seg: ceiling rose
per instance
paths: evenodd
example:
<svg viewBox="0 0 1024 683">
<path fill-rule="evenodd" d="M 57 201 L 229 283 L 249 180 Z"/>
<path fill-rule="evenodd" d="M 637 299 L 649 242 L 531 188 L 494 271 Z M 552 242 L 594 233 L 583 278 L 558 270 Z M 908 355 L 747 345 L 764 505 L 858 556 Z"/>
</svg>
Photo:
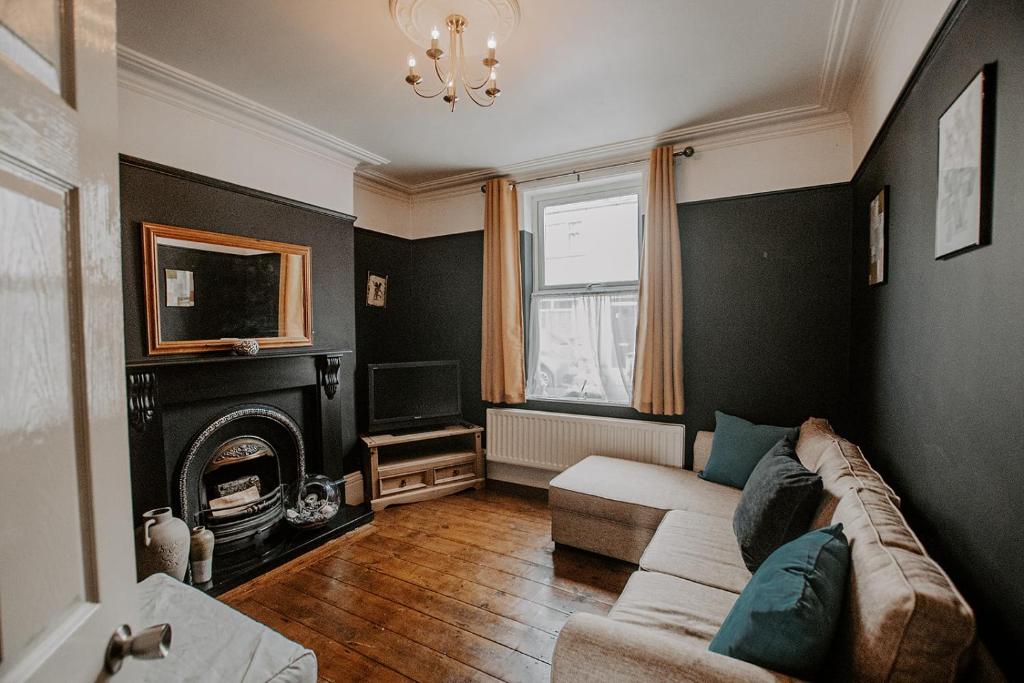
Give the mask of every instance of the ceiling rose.
<svg viewBox="0 0 1024 683">
<path fill-rule="evenodd" d="M 460 15 L 467 20 L 467 53 L 473 55 L 485 53 L 485 40 L 492 35 L 499 44 L 505 44 L 519 23 L 520 9 L 517 0 L 390 0 L 390 14 L 404 35 L 420 47 L 427 48 L 431 45 L 431 33 L 434 28 L 444 30 L 448 15 Z"/>
</svg>

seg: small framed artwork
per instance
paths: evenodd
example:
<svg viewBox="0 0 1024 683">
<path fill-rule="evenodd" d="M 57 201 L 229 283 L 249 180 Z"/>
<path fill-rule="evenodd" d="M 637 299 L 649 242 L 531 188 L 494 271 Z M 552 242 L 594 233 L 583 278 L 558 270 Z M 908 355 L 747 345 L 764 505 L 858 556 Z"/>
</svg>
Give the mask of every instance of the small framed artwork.
<svg viewBox="0 0 1024 683">
<path fill-rule="evenodd" d="M 195 296 L 193 271 L 170 269 L 165 269 L 166 307 L 195 307 Z"/>
<path fill-rule="evenodd" d="M 384 308 L 386 305 L 388 276 L 384 275 L 379 275 L 369 272 L 367 280 L 366 305 L 376 307 Z"/>
<path fill-rule="evenodd" d="M 868 284 L 873 285 L 884 283 L 886 279 L 886 268 L 888 221 L 888 207 L 889 189 L 886 185 L 879 192 L 870 204 L 869 237 L 869 261 Z"/>
<path fill-rule="evenodd" d="M 994 63 L 985 66 L 965 88 L 939 119 L 937 198 L 935 236 L 935 258 L 944 258 L 983 244 L 987 241 L 990 220 L 991 200 L 991 165 L 994 104 Z"/>
</svg>

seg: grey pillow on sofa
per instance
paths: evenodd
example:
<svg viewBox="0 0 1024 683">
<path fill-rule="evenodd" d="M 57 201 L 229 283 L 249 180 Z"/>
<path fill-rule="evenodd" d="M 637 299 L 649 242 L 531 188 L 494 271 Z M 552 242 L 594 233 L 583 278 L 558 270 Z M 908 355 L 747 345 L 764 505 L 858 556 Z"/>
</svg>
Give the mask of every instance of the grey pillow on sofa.
<svg viewBox="0 0 1024 683">
<path fill-rule="evenodd" d="M 753 573 L 767 557 L 780 546 L 800 536 L 808 530 L 822 494 L 822 480 L 819 475 L 806 469 L 797 458 L 793 443 L 787 436 L 777 442 L 757 464 L 746 483 L 733 517 L 733 526 L 744 562 Z"/>
</svg>

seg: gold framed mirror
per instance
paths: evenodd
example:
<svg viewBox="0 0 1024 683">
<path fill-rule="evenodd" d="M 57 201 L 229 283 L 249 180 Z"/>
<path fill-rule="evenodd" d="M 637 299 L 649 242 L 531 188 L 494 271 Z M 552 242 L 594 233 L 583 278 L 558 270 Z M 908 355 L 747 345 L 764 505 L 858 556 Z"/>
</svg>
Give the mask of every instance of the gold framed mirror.
<svg viewBox="0 0 1024 683">
<path fill-rule="evenodd" d="M 311 247 L 187 228 L 144 222 L 142 226 L 146 309 L 149 354 L 181 354 L 231 349 L 238 339 L 256 339 L 261 348 L 312 346 L 311 275 Z"/>
</svg>

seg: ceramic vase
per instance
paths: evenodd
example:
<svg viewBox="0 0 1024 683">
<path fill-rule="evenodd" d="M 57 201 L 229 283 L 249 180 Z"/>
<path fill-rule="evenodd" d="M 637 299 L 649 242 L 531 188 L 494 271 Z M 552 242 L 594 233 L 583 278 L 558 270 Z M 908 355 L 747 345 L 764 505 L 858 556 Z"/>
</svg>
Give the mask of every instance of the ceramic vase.
<svg viewBox="0 0 1024 683">
<path fill-rule="evenodd" d="M 180 581 L 184 579 L 188 564 L 190 537 L 189 528 L 185 522 L 172 516 L 171 510 L 168 506 L 147 511 L 142 515 L 143 523 L 136 531 L 136 550 L 139 581 L 155 573 L 165 573 Z"/>
<path fill-rule="evenodd" d="M 189 556 L 192 574 L 192 584 L 197 585 L 205 584 L 212 579 L 212 572 L 213 552 L 215 541 L 214 533 L 202 526 L 192 528 Z"/>
</svg>

